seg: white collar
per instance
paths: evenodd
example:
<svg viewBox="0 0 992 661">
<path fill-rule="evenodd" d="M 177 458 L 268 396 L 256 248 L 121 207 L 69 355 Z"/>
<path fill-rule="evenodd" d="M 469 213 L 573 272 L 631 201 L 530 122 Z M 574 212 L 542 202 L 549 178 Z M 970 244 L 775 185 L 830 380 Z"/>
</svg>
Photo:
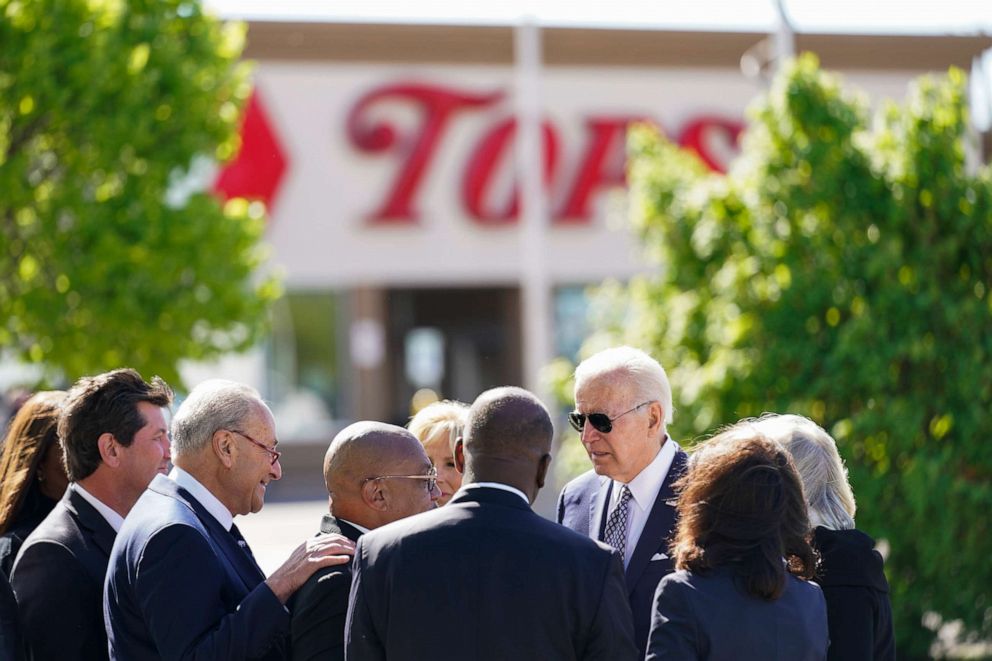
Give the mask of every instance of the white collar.
<svg viewBox="0 0 992 661">
<path fill-rule="evenodd" d="M 119 532 L 125 519 L 118 513 L 90 493 L 81 485 L 77 482 L 70 484 L 70 488 L 74 488 L 79 495 L 97 510 L 101 515 L 114 530 L 115 532 Z"/>
<path fill-rule="evenodd" d="M 468 484 L 464 484 L 460 490 L 467 490 L 475 488 L 492 488 L 506 491 L 518 495 L 527 505 L 529 507 L 531 506 L 530 502 L 526 495 L 520 490 L 509 485 L 495 482 L 476 482 Z"/>
<path fill-rule="evenodd" d="M 679 446 L 676 442 L 666 435 L 665 441 L 653 460 L 635 477 L 627 485 L 633 498 L 637 504 L 642 510 L 649 511 L 654 503 L 666 478 Z M 618 496 L 622 483 L 614 480 L 613 494 L 611 500 L 615 500 Z"/>
<path fill-rule="evenodd" d="M 176 465 L 168 476 L 181 487 L 187 491 L 212 515 L 225 530 L 230 531 L 233 524 L 233 514 L 211 492 L 190 474 Z"/>
</svg>

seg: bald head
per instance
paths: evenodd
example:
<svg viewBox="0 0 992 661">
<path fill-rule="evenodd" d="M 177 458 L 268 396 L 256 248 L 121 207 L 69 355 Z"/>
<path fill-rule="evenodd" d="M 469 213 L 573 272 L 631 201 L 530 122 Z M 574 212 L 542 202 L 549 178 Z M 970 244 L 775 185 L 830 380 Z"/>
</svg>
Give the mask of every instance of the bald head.
<svg viewBox="0 0 992 661">
<path fill-rule="evenodd" d="M 336 435 L 326 452 L 323 467 L 325 483 L 332 500 L 333 513 L 337 516 L 371 529 L 388 522 L 430 508 L 437 496 L 427 489 L 427 481 L 386 476 L 413 476 L 426 475 L 431 467 L 430 461 L 418 439 L 404 428 L 379 422 L 363 421 L 348 426 Z M 387 484 L 395 479 L 396 484 Z"/>
<path fill-rule="evenodd" d="M 468 413 L 460 455 L 467 481 L 496 481 L 520 488 L 533 499 L 544 482 L 544 475 L 550 462 L 550 451 L 554 430 L 548 411 L 538 398 L 528 391 L 518 387 L 500 387 L 483 392 L 473 403 Z"/>
</svg>

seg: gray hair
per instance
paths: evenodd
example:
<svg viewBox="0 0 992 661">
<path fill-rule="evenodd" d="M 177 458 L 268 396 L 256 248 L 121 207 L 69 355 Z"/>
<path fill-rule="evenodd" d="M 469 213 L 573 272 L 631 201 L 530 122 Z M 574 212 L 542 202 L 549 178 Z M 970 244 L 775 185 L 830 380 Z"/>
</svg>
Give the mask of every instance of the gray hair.
<svg viewBox="0 0 992 661">
<path fill-rule="evenodd" d="M 174 457 L 196 452 L 209 444 L 215 432 L 220 429 L 239 429 L 244 421 L 260 409 L 267 409 L 258 392 L 249 386 L 228 380 L 212 379 L 198 384 L 181 404 L 172 421 L 172 439 L 171 450 Z"/>
<path fill-rule="evenodd" d="M 630 402 L 631 407 L 644 401 L 658 401 L 663 409 L 665 425 L 672 423 L 674 413 L 671 386 L 664 368 L 653 358 L 643 351 L 629 346 L 620 346 L 603 350 L 582 361 L 575 370 L 575 388 L 576 392 L 588 380 L 613 373 L 622 373 L 633 387 L 637 402 Z"/>
<path fill-rule="evenodd" d="M 835 530 L 853 529 L 855 525 L 856 504 L 846 468 L 840 456 L 834 439 L 816 423 L 802 416 L 790 414 L 767 414 L 753 422 L 762 433 L 781 444 L 791 455 L 801 478 L 812 525 Z"/>
</svg>

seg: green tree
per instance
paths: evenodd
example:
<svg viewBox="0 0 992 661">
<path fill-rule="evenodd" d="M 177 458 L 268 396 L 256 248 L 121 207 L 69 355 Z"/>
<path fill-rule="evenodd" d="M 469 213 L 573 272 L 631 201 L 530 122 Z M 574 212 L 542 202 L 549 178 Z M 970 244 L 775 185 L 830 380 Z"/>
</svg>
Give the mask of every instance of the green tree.
<svg viewBox="0 0 992 661">
<path fill-rule="evenodd" d="M 631 212 L 648 255 L 659 264 L 655 275 L 608 286 L 596 307 L 599 330 L 590 348 L 621 340 L 651 349 L 667 368 L 677 395 L 676 435 L 690 439 L 738 419 L 767 411 L 804 413 L 833 433 L 847 462 L 859 505 L 858 526 L 885 542 L 899 644 L 905 657 L 925 656 L 934 634 L 923 621 L 962 619 L 969 631 L 992 635 L 992 528 L 992 239 L 992 176 L 988 167 L 968 167 L 964 73 L 954 69 L 945 77 L 918 80 L 904 106 L 888 105 L 871 121 L 865 102 L 844 92 L 837 79 L 820 71 L 814 56 L 804 56 L 776 79 L 769 93 L 756 106 L 735 167 L 725 176 L 714 174 L 647 126 L 631 133 Z"/>
<path fill-rule="evenodd" d="M 237 152 L 239 111 L 250 93 L 249 68 L 240 61 L 245 27 L 203 15 L 198 0 L 0 0 L 0 222 L 3 246 L 0 255 L 0 346 L 19 358 L 43 365 L 49 378 L 69 378 L 125 365 L 175 381 L 180 359 L 204 359 L 252 345 L 258 338 L 267 303 L 278 293 L 274 280 L 252 276 L 263 258 L 258 243 L 264 227 L 263 209 L 236 199 L 224 205 L 207 192 L 176 196 L 196 159 L 226 160 Z"/>
</svg>

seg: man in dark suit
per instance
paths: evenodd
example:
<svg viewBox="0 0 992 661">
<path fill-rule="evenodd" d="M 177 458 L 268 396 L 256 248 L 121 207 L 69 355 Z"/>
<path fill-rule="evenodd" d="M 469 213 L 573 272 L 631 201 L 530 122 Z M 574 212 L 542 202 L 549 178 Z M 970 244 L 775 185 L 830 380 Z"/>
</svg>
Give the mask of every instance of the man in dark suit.
<svg viewBox="0 0 992 661">
<path fill-rule="evenodd" d="M 214 380 L 197 385 L 182 404 L 173 421 L 173 473 L 156 477 L 131 510 L 113 546 L 106 578 L 104 609 L 111 659 L 283 659 L 290 616 L 284 605 L 292 593 L 318 568 L 346 561 L 354 545 L 334 535 L 305 542 L 267 580 L 233 522 L 233 516 L 260 511 L 269 482 L 282 477 L 272 414 L 254 389 L 233 382 Z"/>
<path fill-rule="evenodd" d="M 659 363 L 642 351 L 629 347 L 616 347 L 599 352 L 581 363 L 575 373 L 576 410 L 569 415 L 570 424 L 581 434 L 581 440 L 593 464 L 593 469 L 567 484 L 559 496 L 557 518 L 564 526 L 591 538 L 604 541 L 618 550 L 624 559 L 626 588 L 634 622 L 635 639 L 642 657 L 646 649 L 654 592 L 663 577 L 674 570 L 668 546 L 675 524 L 675 495 L 672 484 L 685 471 L 686 455 L 667 434 L 667 425 L 672 419 L 672 394 L 667 375 Z"/>
<path fill-rule="evenodd" d="M 348 426 L 337 435 L 328 448 L 323 465 L 325 483 L 329 493 L 330 513 L 324 515 L 320 528 L 321 533 L 338 533 L 357 543 L 362 534 L 396 520 L 435 508 L 440 494 L 436 479 L 436 472 L 420 442 L 407 430 L 397 426 L 374 422 L 360 422 Z M 294 661 L 344 660 L 344 629 L 352 577 L 350 563 L 325 568 L 315 573 L 291 599 L 291 655 Z"/>
<path fill-rule="evenodd" d="M 551 459 L 552 424 L 545 408 L 530 392 L 517 388 L 500 388 L 480 394 L 468 413 L 464 440 L 456 443 L 454 461 L 464 476 L 463 486 L 445 507 L 392 523 L 361 537 L 356 548 L 346 634 L 346 658 L 358 660 L 542 660 L 598 659 L 620 661 L 637 658 L 619 558 L 614 550 L 542 519 L 529 508 L 544 482 Z"/>
<path fill-rule="evenodd" d="M 168 432 L 162 409 L 171 403 L 172 391 L 157 377 L 147 384 L 135 370 L 123 369 L 80 379 L 70 390 L 58 424 L 70 486 L 62 499 L 25 541 L 12 569 L 11 582 L 18 602 L 28 659 L 60 661 L 97 661 L 107 658 L 107 641 L 102 614 L 102 590 L 110 551 L 124 518 L 155 474 L 167 472 L 170 457 Z"/>
</svg>

